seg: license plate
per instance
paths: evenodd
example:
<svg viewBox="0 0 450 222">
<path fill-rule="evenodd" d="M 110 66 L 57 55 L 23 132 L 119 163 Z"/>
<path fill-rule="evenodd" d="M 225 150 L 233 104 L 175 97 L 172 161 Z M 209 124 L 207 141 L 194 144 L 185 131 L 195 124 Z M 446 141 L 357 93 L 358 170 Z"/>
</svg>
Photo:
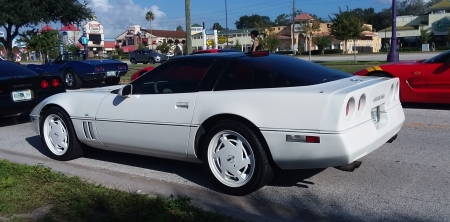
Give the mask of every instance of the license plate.
<svg viewBox="0 0 450 222">
<path fill-rule="evenodd" d="M 32 95 L 31 90 L 23 90 L 19 91 L 13 91 L 12 94 L 13 101 L 16 102 L 28 100 L 30 100 L 32 99 Z"/>
<path fill-rule="evenodd" d="M 116 76 L 116 72 L 114 71 L 107 71 L 107 75 L 108 77 L 115 76 Z"/>
<path fill-rule="evenodd" d="M 378 106 L 371 109 L 371 111 L 372 120 L 375 124 L 376 123 L 379 121 L 379 108 Z"/>
</svg>

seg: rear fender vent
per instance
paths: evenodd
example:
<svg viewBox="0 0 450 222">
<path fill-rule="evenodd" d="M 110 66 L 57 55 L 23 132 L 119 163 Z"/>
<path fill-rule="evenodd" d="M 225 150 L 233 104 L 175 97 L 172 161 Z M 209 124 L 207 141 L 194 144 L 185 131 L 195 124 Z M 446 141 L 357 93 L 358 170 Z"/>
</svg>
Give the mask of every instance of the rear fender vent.
<svg viewBox="0 0 450 222">
<path fill-rule="evenodd" d="M 96 140 L 95 133 L 95 131 L 94 131 L 92 122 L 88 121 L 83 121 L 83 128 L 84 134 L 86 139 L 95 140 Z"/>
</svg>

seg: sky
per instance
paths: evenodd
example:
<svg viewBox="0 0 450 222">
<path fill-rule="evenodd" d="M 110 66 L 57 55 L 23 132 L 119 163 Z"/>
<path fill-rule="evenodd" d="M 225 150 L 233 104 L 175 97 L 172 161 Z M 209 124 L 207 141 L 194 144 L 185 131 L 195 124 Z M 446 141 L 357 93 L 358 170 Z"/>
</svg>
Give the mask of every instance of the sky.
<svg viewBox="0 0 450 222">
<path fill-rule="evenodd" d="M 129 28 L 130 25 L 139 25 L 144 28 L 150 28 L 150 23 L 145 20 L 145 15 L 147 11 L 152 11 L 155 16 L 155 20 L 151 22 L 152 29 L 173 30 L 180 24 L 185 31 L 185 0 L 180 0 L 90 0 L 90 6 L 94 11 L 98 21 L 103 25 L 105 33 L 105 38 L 114 38 Z M 222 27 L 226 27 L 228 22 L 228 29 L 236 29 L 235 22 L 242 16 L 256 14 L 263 16 L 268 16 L 273 22 L 279 14 L 291 14 L 293 7 L 293 0 L 191 0 L 191 25 L 196 23 L 202 25 L 204 21 L 206 29 L 212 28 L 214 22 L 218 22 Z M 338 12 L 340 6 L 344 11 L 347 5 L 350 9 L 359 8 L 367 8 L 372 7 L 377 12 L 384 8 L 390 8 L 392 0 L 295 0 L 295 7 L 310 14 L 315 14 L 320 17 L 328 19 L 328 16 Z M 49 24 L 53 27 L 57 28 L 60 26 L 55 24 Z"/>
<path fill-rule="evenodd" d="M 185 29 L 185 0 L 160 0 L 156 1 L 148 0 L 90 0 L 98 20 L 103 25 L 108 38 L 114 38 L 127 29 L 129 25 L 136 24 L 140 25 L 145 28 L 150 28 L 150 23 L 145 20 L 145 13 L 150 10 L 155 14 L 155 19 L 152 23 L 152 29 L 175 30 L 179 24 Z M 269 16 L 273 22 L 278 15 L 283 13 L 287 14 L 291 14 L 293 7 L 293 0 L 226 0 L 226 8 L 225 5 L 225 0 L 191 0 L 191 24 L 201 24 L 204 22 L 207 29 L 211 28 L 214 22 L 219 22 L 222 27 L 226 27 L 227 20 L 229 29 L 236 29 L 235 22 L 242 16 L 256 14 L 263 16 Z M 386 0 L 295 0 L 295 7 L 305 12 L 318 15 L 319 17 L 328 18 L 328 16 L 339 11 L 339 6 L 344 10 L 348 4 L 350 9 L 361 7 L 366 8 L 372 7 L 377 11 L 390 7 L 392 1 Z"/>
</svg>

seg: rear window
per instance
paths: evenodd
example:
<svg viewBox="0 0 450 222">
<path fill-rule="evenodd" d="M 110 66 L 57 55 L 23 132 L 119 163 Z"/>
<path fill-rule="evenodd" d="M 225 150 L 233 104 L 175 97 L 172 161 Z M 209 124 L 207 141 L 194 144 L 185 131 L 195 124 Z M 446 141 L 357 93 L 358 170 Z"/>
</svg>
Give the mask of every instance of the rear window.
<svg viewBox="0 0 450 222">
<path fill-rule="evenodd" d="M 221 76 L 215 89 L 216 91 L 227 90 L 268 88 L 291 87 L 306 86 L 324 83 L 350 77 L 351 74 L 346 73 L 296 58 L 288 56 L 271 54 L 270 56 L 258 57 L 239 57 L 231 61 Z"/>
<path fill-rule="evenodd" d="M 15 76 L 19 77 L 24 76 L 33 76 L 38 75 L 38 74 L 20 65 L 16 64 L 12 62 L 6 61 L 1 61 L 0 64 L 0 78 L 3 77 L 11 77 Z"/>
</svg>

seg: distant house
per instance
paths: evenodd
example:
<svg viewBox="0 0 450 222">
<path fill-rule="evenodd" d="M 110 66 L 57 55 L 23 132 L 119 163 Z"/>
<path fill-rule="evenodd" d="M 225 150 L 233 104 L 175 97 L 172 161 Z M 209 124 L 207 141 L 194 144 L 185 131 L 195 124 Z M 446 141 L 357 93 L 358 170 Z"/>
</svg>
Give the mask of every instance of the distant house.
<svg viewBox="0 0 450 222">
<path fill-rule="evenodd" d="M 129 29 L 125 31 L 115 38 L 115 48 L 122 48 L 124 52 L 130 52 L 138 48 L 139 45 L 141 44 L 147 48 L 152 49 L 156 49 L 157 45 L 164 42 L 168 42 L 169 43 L 177 41 L 181 42 L 185 42 L 186 36 L 186 31 L 158 30 L 154 30 L 141 28 L 139 25 L 131 25 Z"/>
</svg>

